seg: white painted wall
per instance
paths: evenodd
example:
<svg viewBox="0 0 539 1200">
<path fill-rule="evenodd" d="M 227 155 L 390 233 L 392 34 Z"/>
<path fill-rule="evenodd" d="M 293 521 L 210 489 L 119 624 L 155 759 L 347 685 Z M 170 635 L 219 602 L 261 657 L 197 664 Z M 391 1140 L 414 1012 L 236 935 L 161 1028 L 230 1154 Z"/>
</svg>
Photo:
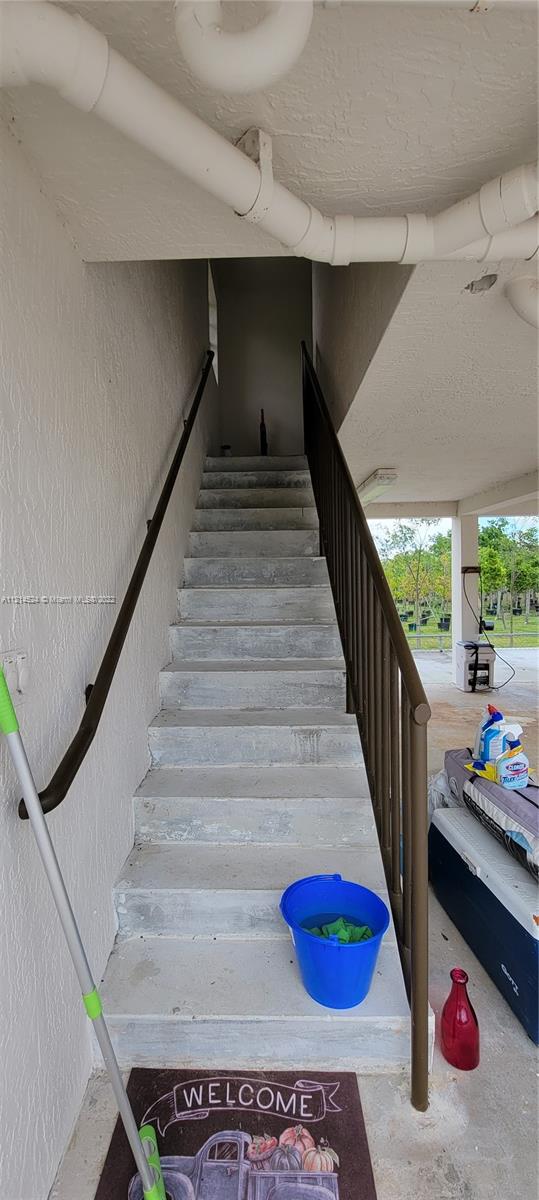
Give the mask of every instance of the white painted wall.
<svg viewBox="0 0 539 1200">
<path fill-rule="evenodd" d="M 408 283 L 414 268 L 392 263 L 376 263 L 354 264 L 348 267 L 333 267 L 317 263 L 313 267 L 313 336 L 316 352 L 316 367 L 337 430 L 339 430 L 353 401 Z"/>
<path fill-rule="evenodd" d="M 303 438 L 300 341 L 304 338 L 310 345 L 311 317 L 311 265 L 303 260 L 289 259 L 214 260 L 212 267 L 217 296 L 218 315 L 219 383 L 222 443 L 231 443 L 233 455 L 258 454 L 260 409 L 264 407 L 270 455 L 303 454 Z"/>
<path fill-rule="evenodd" d="M 0 360 L 0 595 L 123 595 L 187 404 L 198 379 L 207 338 L 207 270 L 206 263 L 83 265 L 13 139 L 3 127 L 0 131 L 2 208 L 0 323 L 3 341 Z M 0 1014 L 0 1164 L 0 1193 L 10 1200 L 44 1200 L 77 1113 L 91 1058 L 88 1024 L 29 830 L 17 817 L 18 790 L 4 747 L 0 747 Z M 48 820 L 97 977 L 105 966 L 115 930 L 111 889 L 133 841 L 131 796 L 148 767 L 147 724 L 158 709 L 158 670 L 168 659 L 167 626 L 175 614 L 175 596 L 215 402 L 215 384 L 210 385 L 105 711 L 104 723 L 67 800 Z M 84 686 L 94 678 L 118 605 L 0 605 L 0 647 L 27 649 L 31 674 L 27 695 L 17 708 L 39 788 L 48 781 L 83 713 Z"/>
</svg>

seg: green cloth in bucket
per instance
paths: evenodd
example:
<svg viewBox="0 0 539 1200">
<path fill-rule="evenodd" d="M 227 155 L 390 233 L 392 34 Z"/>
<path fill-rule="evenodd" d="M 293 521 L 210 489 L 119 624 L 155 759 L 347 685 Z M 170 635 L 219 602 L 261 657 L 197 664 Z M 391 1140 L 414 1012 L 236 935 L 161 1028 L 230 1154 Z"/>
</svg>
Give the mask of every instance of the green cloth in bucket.
<svg viewBox="0 0 539 1200">
<path fill-rule="evenodd" d="M 341 944 L 352 944 L 367 941 L 373 937 L 372 930 L 366 925 L 357 925 L 347 920 L 342 916 L 335 921 L 320 927 L 315 927 L 308 930 L 311 934 L 322 939 L 329 940 L 336 937 Z"/>
</svg>

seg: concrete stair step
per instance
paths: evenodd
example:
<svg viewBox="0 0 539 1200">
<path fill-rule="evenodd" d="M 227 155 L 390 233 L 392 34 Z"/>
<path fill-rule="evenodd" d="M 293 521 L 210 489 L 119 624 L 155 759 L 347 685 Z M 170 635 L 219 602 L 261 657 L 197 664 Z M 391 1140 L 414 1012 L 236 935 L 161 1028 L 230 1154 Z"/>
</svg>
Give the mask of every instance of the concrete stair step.
<svg viewBox="0 0 539 1200">
<path fill-rule="evenodd" d="M 170 626 L 170 641 L 172 658 L 176 661 L 184 659 L 196 660 L 241 661 L 246 660 L 321 658 L 337 659 L 343 656 L 337 623 L 315 624 L 294 624 L 264 625 L 252 623 L 248 625 L 191 625 L 184 623 Z"/>
<path fill-rule="evenodd" d="M 204 557 L 222 558 L 243 556 L 252 557 L 280 557 L 317 556 L 319 549 L 319 536 L 317 530 L 264 530 L 193 532 L 189 534 L 189 549 L 191 558 Z"/>
<path fill-rule="evenodd" d="M 177 1067 L 263 1067 L 296 1069 L 298 1065 L 330 1070 L 341 1068 L 362 1072 L 395 1071 L 409 1063 L 410 1016 L 396 947 L 388 941 L 382 946 L 371 990 L 363 1003 L 355 1009 L 339 1012 L 318 1006 L 305 992 L 296 969 L 291 943 L 286 939 L 211 939 L 183 941 L 172 937 L 140 937 L 118 940 L 109 963 L 101 991 L 112 1040 L 122 1065 Z"/>
<path fill-rule="evenodd" d="M 230 489 L 253 489 L 262 488 L 271 489 L 275 488 L 286 489 L 306 488 L 312 485 L 309 470 L 268 470 L 267 468 L 253 471 L 245 470 L 235 471 L 223 470 L 203 472 L 201 486 L 201 490 Z"/>
<path fill-rule="evenodd" d="M 120 937 L 136 937 L 141 935 L 175 937 L 179 940 L 240 937 L 249 940 L 264 938 L 288 939 L 288 930 L 280 914 L 279 905 L 282 892 L 295 879 L 321 873 L 339 873 L 345 878 L 375 889 L 388 902 L 387 891 L 378 847 L 367 843 L 347 847 L 268 845 L 241 845 L 153 844 L 137 845 L 127 861 L 114 891 Z M 392 925 L 384 940 L 395 941 Z M 343 818 L 351 822 L 353 815 L 343 811 Z"/>
<path fill-rule="evenodd" d="M 179 589 L 178 596 L 179 615 L 181 619 L 192 619 L 201 623 L 216 622 L 228 622 L 233 624 L 259 622 L 265 623 L 300 622 L 304 623 L 335 622 L 335 609 L 330 586 L 312 586 L 306 587 L 224 587 L 196 588 L 192 587 Z"/>
<path fill-rule="evenodd" d="M 230 486 L 224 489 L 220 487 L 210 489 L 208 485 L 200 491 L 197 503 L 198 509 L 229 509 L 244 508 L 253 509 L 266 508 L 315 507 L 315 502 L 311 484 L 303 486 L 298 486 L 293 489 L 278 486 L 268 487 L 233 488 Z"/>
<path fill-rule="evenodd" d="M 370 799 L 337 800 L 332 798 L 296 800 L 239 799 L 175 798 L 150 799 L 137 797 L 135 802 L 136 840 L 154 843 L 197 843 L 243 845 L 251 843 L 261 845 L 333 845 L 338 838 L 341 844 L 371 844 L 376 836 Z"/>
<path fill-rule="evenodd" d="M 207 457 L 205 461 L 205 469 L 209 472 L 219 472 L 228 471 L 232 472 L 273 471 L 308 471 L 307 457 L 299 454 L 294 456 L 271 456 Z"/>
<path fill-rule="evenodd" d="M 409 1064 L 410 1014 L 392 925 L 383 943 L 371 991 L 362 1005 L 345 1013 L 326 1010 L 310 999 L 301 984 L 289 935 L 278 910 L 281 893 L 293 879 L 317 873 L 339 873 L 388 897 L 356 720 L 345 713 L 345 671 L 326 563 L 319 557 L 318 520 L 305 458 L 283 458 L 207 459 L 178 603 L 180 622 L 169 630 L 173 661 L 159 676 L 163 708 L 149 727 L 151 767 L 134 800 L 136 842 L 114 891 L 119 931 L 101 989 L 113 1042 L 122 1065 L 298 1068 L 322 1070 L 399 1071 Z"/>
<path fill-rule="evenodd" d="M 149 744 L 152 764 L 156 766 L 178 766 L 250 764 L 254 765 L 330 763 L 348 765 L 360 765 L 363 759 L 355 717 L 332 710 L 313 709 L 250 710 L 174 709 L 159 712 L 149 728 Z"/>
<path fill-rule="evenodd" d="M 316 508 L 237 508 L 199 509 L 195 510 L 193 532 L 204 532 L 224 530 L 271 529 L 275 530 L 308 529 L 318 529 L 318 518 Z"/>
<path fill-rule="evenodd" d="M 254 586 L 265 585 L 292 586 L 329 585 L 329 577 L 325 558 L 315 557 L 271 557 L 253 557 L 225 558 L 213 557 L 185 558 L 184 563 L 184 586 Z"/>
<path fill-rule="evenodd" d="M 257 710 L 261 708 L 296 709 L 333 708 L 344 710 L 346 706 L 346 674 L 343 660 L 316 660 L 273 661 L 233 663 L 202 660 L 198 662 L 174 662 L 159 673 L 160 694 L 163 707 L 172 708 L 177 705 L 182 708 L 240 709 Z"/>
<path fill-rule="evenodd" d="M 292 800 L 301 802 L 309 800 L 331 800 L 357 801 L 369 797 L 369 790 L 363 765 L 345 766 L 339 765 L 310 764 L 278 766 L 213 766 L 156 768 L 149 770 L 137 791 L 135 804 L 136 808 L 145 801 L 185 800 L 189 802 L 202 799 L 219 800 Z"/>
</svg>

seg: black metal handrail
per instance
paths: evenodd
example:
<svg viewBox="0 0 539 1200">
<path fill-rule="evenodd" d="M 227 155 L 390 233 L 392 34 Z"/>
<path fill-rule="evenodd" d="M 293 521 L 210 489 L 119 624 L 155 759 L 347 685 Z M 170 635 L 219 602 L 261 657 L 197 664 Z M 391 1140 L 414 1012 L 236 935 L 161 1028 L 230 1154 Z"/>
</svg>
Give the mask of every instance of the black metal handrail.
<svg viewBox="0 0 539 1200">
<path fill-rule="evenodd" d="M 320 553 L 326 556 L 347 671 L 347 711 L 356 714 L 406 983 L 411 1005 L 411 1092 L 413 1105 L 424 1112 L 428 1104 L 429 1038 L 428 970 L 427 731 L 430 708 L 355 487 L 334 428 L 311 358 L 302 342 L 302 365 L 305 445 L 320 524 Z"/>
<path fill-rule="evenodd" d="M 39 793 L 43 811 L 48 813 L 54 810 L 64 799 L 76 776 L 95 737 L 137 602 L 198 412 L 215 353 L 208 350 L 200 381 L 187 418 L 184 422 L 184 428 L 152 518 L 148 523 L 147 532 L 94 683 L 86 689 L 87 705 L 78 729 L 59 765 L 46 788 Z M 22 799 L 19 806 L 19 814 L 22 819 L 27 819 L 26 808 Z"/>
</svg>

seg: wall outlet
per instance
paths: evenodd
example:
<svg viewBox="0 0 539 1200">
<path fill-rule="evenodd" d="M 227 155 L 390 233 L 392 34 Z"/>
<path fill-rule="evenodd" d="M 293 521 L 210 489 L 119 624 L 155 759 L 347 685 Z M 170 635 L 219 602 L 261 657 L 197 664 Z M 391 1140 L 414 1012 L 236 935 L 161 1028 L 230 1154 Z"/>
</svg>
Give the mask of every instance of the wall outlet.
<svg viewBox="0 0 539 1200">
<path fill-rule="evenodd" d="M 24 697 L 28 689 L 29 673 L 27 652 L 19 650 L 8 651 L 0 651 L 0 658 L 8 686 L 15 701 Z"/>
</svg>

